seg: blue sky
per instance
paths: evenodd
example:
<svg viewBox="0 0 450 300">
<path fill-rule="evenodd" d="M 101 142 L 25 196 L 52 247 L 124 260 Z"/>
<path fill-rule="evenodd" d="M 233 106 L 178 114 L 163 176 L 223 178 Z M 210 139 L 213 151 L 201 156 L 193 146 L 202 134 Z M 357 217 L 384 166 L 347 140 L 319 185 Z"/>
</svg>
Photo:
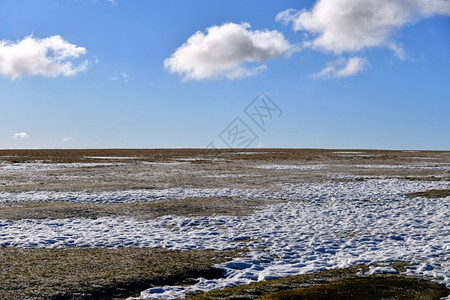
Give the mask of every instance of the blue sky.
<svg viewBox="0 0 450 300">
<path fill-rule="evenodd" d="M 450 150 L 450 2 L 446 0 L 405 0 L 239 1 L 204 1 L 60 0 L 0 0 L 0 148 L 141 148 L 204 147 L 213 142 L 214 147 L 247 146 L 229 141 L 231 130 L 251 132 L 258 137 L 248 147 L 427 149 Z M 249 105 L 260 107 L 260 116 L 248 114 L 243 110 Z M 261 105 L 261 98 L 282 110 L 270 112 Z M 257 97 L 263 91 L 271 100 Z M 263 114 L 264 128 L 257 125 Z"/>
</svg>

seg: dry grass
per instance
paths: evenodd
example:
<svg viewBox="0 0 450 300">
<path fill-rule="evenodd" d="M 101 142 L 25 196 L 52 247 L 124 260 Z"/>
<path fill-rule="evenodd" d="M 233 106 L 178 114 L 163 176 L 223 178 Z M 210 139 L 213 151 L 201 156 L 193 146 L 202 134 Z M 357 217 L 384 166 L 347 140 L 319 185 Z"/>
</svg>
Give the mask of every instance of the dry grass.
<svg viewBox="0 0 450 300">
<path fill-rule="evenodd" d="M 423 192 L 419 192 L 406 194 L 406 196 L 411 197 L 419 197 L 438 198 L 442 198 L 450 196 L 450 189 L 437 189 L 439 190 L 434 189 L 432 190 L 428 190 Z"/>
<path fill-rule="evenodd" d="M 0 158 L 4 160 L 17 163 L 35 161 L 43 161 L 57 163 L 68 163 L 94 161 L 105 161 L 87 157 L 109 156 L 114 157 L 135 157 L 142 159 L 153 161 L 164 161 L 182 158 L 204 158 L 221 156 L 239 160 L 268 160 L 297 161 L 316 161 L 332 160 L 343 161 L 347 160 L 376 161 L 394 161 L 398 163 L 402 161 L 409 161 L 418 157 L 428 158 L 433 157 L 439 159 L 448 159 L 448 152 L 444 151 L 423 151 L 409 152 L 389 150 L 359 150 L 355 149 L 349 150 L 317 149 L 94 149 L 72 150 L 62 150 L 55 149 L 51 150 L 0 150 Z M 341 152 L 354 152 L 355 156 L 352 157 L 350 153 L 343 156 Z M 194 163 L 211 163 L 208 161 L 200 161 L 194 161 Z M 362 152 L 368 156 L 360 157 L 358 152 Z"/>
<path fill-rule="evenodd" d="M 63 202 L 16 203 L 4 205 L 0 205 L 0 219 L 20 220 L 21 219 L 39 219 L 52 218 L 56 219 L 71 218 L 95 218 L 111 216 L 128 216 L 145 220 L 167 215 L 174 215 L 190 217 L 218 215 L 225 215 L 242 216 L 251 214 L 260 206 L 270 203 L 276 203 L 273 201 L 258 199 L 238 199 L 219 197 L 211 197 L 207 198 L 199 198 L 149 203 L 120 203 L 106 204 Z"/>
<path fill-rule="evenodd" d="M 218 290 L 192 296 L 186 299 L 194 300 L 217 299 L 343 299 L 418 299 L 439 299 L 450 294 L 450 289 L 426 279 L 401 275 L 361 275 L 361 270 L 366 271 L 370 268 L 364 265 L 360 265 L 350 268 L 329 270 L 315 273 L 286 277 L 268 281 L 256 282 L 251 284 L 238 286 L 233 288 Z M 404 266 L 404 263 L 400 263 L 399 266 Z"/>
<path fill-rule="evenodd" d="M 422 176 L 424 177 L 418 176 L 406 176 L 401 178 L 399 179 L 401 179 L 413 181 L 450 181 L 450 176 L 443 177 L 431 176 Z"/>
<path fill-rule="evenodd" d="M 0 160 L 18 164 L 26 162 L 63 163 L 114 162 L 124 165 L 39 171 L 33 173 L 19 172 L 2 175 L 0 191 L 16 192 L 38 190 L 69 191 L 88 191 L 183 187 L 218 188 L 255 188 L 270 189 L 280 183 L 297 183 L 329 180 L 323 171 L 273 170 L 251 169 L 254 176 L 206 178 L 202 175 L 215 175 L 240 174 L 247 171 L 252 165 L 265 164 L 325 164 L 330 166 L 330 172 L 347 174 L 357 176 L 355 181 L 388 176 L 410 180 L 448 180 L 448 171 L 424 169 L 365 169 L 354 167 L 359 164 L 398 165 L 432 163 L 449 163 L 449 152 L 427 151 L 408 152 L 400 151 L 365 150 L 277 149 L 228 149 L 212 150 L 190 149 L 157 149 L 153 150 L 115 149 L 96 150 L 0 150 Z M 140 249 L 132 248 L 110 249 L 86 249 L 72 248 L 64 250 L 2 248 L 0 252 L 0 299 L 109 299 L 135 295 L 153 284 L 170 284 L 189 281 L 198 276 L 218 276 L 217 271 L 210 266 L 238 254 L 234 252 L 192 251 L 178 252 L 159 249 Z M 262 199 L 200 198 L 156 203 L 100 204 L 65 202 L 16 203 L 0 206 L 0 219 L 30 219 L 79 217 L 94 218 L 106 216 L 130 216 L 142 219 L 150 219 L 169 214 L 184 216 L 236 215 L 240 216 L 250 214 L 259 207 L 272 202 Z M 356 274 L 359 269 L 367 269 L 367 265 L 348 269 L 341 269 L 290 277 L 197 295 L 194 299 L 255 299 L 263 295 L 274 297 L 294 297 L 301 300 L 300 294 L 318 291 L 313 298 L 318 298 L 321 291 L 341 292 L 346 290 L 369 289 L 377 279 L 375 295 L 381 290 L 415 293 L 422 289 L 429 294 L 438 291 L 450 292 L 442 287 L 420 279 L 401 276 L 380 276 L 370 277 Z M 195 158 L 182 166 L 158 168 L 141 162 L 169 162 L 184 158 Z M 409 194 L 408 196 L 444 197 L 449 195 L 449 189 Z M 94 157 L 137 157 L 132 160 L 108 159 Z M 291 290 L 286 294 L 273 294 L 284 290 Z"/>
<path fill-rule="evenodd" d="M 240 254 L 235 251 L 228 251 L 218 252 L 209 250 L 173 251 L 163 249 L 145 248 L 128 248 L 110 249 L 88 248 L 43 249 L 0 248 L 0 299 L 104 299 L 117 299 L 132 296 L 138 296 L 140 292 L 154 285 L 193 283 L 198 277 L 211 278 L 218 278 L 222 277 L 222 271 L 212 267 L 215 264 L 229 260 Z"/>
<path fill-rule="evenodd" d="M 303 288 L 292 290 L 277 292 L 261 296 L 260 300 L 285 300 L 304 299 L 327 300 L 358 300 L 363 299 L 368 300 L 391 299 L 429 300 L 436 299 L 436 300 L 448 295 L 449 291 L 444 286 L 424 280 L 419 280 L 415 278 L 399 277 L 395 278 L 383 277 L 377 277 L 373 278 L 360 278 L 322 284 L 308 288 Z"/>
<path fill-rule="evenodd" d="M 417 152 L 366 150 L 279 149 L 227 149 L 213 150 L 191 149 L 156 149 L 152 150 L 114 149 L 102 149 L 100 150 L 0 150 L 0 191 L 15 193 L 27 191 L 105 191 L 133 189 L 198 188 L 235 188 L 239 189 L 256 188 L 271 189 L 283 183 L 321 182 L 330 180 L 327 175 L 332 174 L 344 174 L 357 177 L 357 179 L 330 179 L 337 181 L 354 181 L 381 178 L 401 178 L 409 180 L 448 180 L 449 173 L 445 169 L 433 168 L 362 168 L 357 165 L 422 165 L 439 167 L 450 162 L 450 152 L 421 151 Z M 42 169 L 30 171 L 7 171 L 1 169 L 4 162 L 20 164 L 26 162 L 57 163 L 113 163 L 108 165 L 59 167 L 49 170 Z M 329 170 L 274 170 L 253 168 L 262 164 L 287 164 L 326 165 Z M 137 159 L 116 159 L 121 157 L 133 157 Z M 181 164 L 164 164 L 175 161 L 182 162 Z M 112 159 L 102 159 L 98 157 L 109 157 Z M 157 162 L 153 165 L 147 162 Z"/>
</svg>

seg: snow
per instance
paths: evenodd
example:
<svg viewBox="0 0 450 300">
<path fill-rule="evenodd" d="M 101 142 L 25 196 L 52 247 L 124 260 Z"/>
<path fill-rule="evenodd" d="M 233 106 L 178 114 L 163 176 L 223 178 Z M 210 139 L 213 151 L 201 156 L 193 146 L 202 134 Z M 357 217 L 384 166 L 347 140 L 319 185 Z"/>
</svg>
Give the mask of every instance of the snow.
<svg viewBox="0 0 450 300">
<path fill-rule="evenodd" d="M 252 155 L 263 154 L 278 153 L 276 152 L 260 151 L 246 151 L 242 152 L 233 152 L 228 154 L 235 155 Z"/>
<path fill-rule="evenodd" d="M 332 152 L 335 154 L 339 154 L 339 156 L 344 157 L 375 157 L 379 156 L 379 154 L 373 153 L 362 152 L 356 151 L 340 151 L 336 152 Z"/>
<path fill-rule="evenodd" d="M 449 164 L 445 163 L 434 163 L 434 164 L 412 165 L 380 165 L 382 164 L 376 165 L 371 164 L 363 165 L 352 165 L 350 166 L 360 168 L 377 169 L 420 169 L 441 170 L 450 170 L 450 168 Z"/>
<path fill-rule="evenodd" d="M 344 183 L 331 181 L 323 183 L 295 184 L 280 184 L 281 190 L 246 189 L 214 188 L 209 189 L 197 188 L 175 188 L 159 190 L 136 190 L 89 192 L 66 192 L 44 191 L 35 191 L 16 193 L 0 192 L 0 204 L 27 201 L 60 201 L 102 203 L 129 203 L 159 201 L 178 200 L 192 198 L 217 197 L 229 197 L 246 199 L 250 198 L 267 199 L 279 199 L 295 201 L 302 200 L 314 201 L 331 199 L 376 201 L 391 198 L 393 190 L 398 189 L 403 192 L 413 192 L 427 189 L 431 186 L 440 187 L 449 185 L 445 182 L 435 182 L 431 183 L 418 181 L 416 182 L 397 179 L 386 179 L 384 180 L 367 180 L 363 182 L 350 182 Z"/>
<path fill-rule="evenodd" d="M 232 178 L 249 177 L 260 177 L 263 175 L 247 174 L 219 174 L 215 175 L 208 175 L 203 177 L 210 178 Z"/>
<path fill-rule="evenodd" d="M 369 271 L 368 273 L 369 275 L 378 274 L 397 274 L 400 272 L 395 269 L 395 268 L 387 266 L 371 266 Z"/>
<path fill-rule="evenodd" d="M 333 167 L 357 168 L 370 169 L 417 169 L 440 170 L 450 170 L 450 165 L 447 163 L 426 163 L 422 164 L 400 165 L 371 164 L 341 165 L 338 164 L 334 165 L 319 164 L 313 165 L 294 165 L 272 164 L 266 164 L 254 166 L 256 168 L 262 169 L 285 170 L 318 170 Z"/>
<path fill-rule="evenodd" d="M 275 164 L 271 164 L 269 165 L 261 165 L 255 166 L 255 168 L 264 169 L 287 170 L 311 170 L 322 169 L 327 167 L 327 165 L 283 165 Z"/>
<path fill-rule="evenodd" d="M 222 161 L 225 159 L 219 158 L 199 158 L 192 157 L 188 158 L 178 158 L 174 160 L 177 161 L 188 162 L 197 161 Z"/>
<path fill-rule="evenodd" d="M 188 163 L 189 162 L 183 161 L 178 161 L 160 162 L 147 162 L 145 161 L 141 163 L 145 165 L 162 166 L 168 166 L 183 165 Z"/>
<path fill-rule="evenodd" d="M 266 194 L 270 196 L 271 193 L 261 190 L 255 190 L 219 189 L 190 189 L 172 188 L 174 189 L 156 190 L 137 190 L 115 191 L 93 192 L 60 192 L 38 191 L 15 193 L 0 192 L 0 204 L 5 203 L 9 203 L 25 201 L 62 201 L 98 203 L 121 203 L 146 202 L 172 200 L 177 200 L 190 198 L 213 197 L 227 197 L 246 198 L 254 196 L 264 197 Z"/>
<path fill-rule="evenodd" d="M 44 171 L 57 170 L 67 168 L 72 168 L 93 167 L 106 166 L 110 166 L 121 165 L 116 163 L 49 163 L 36 162 L 32 163 L 8 164 L 0 164 L 0 173 L 5 173 L 9 174 L 12 172 L 25 172 Z"/>
<path fill-rule="evenodd" d="M 290 201 L 259 208 L 254 214 L 245 217 L 219 216 L 190 218 L 174 216 L 166 216 L 156 219 L 143 221 L 128 217 L 106 217 L 95 219 L 72 218 L 68 219 L 24 220 L 0 220 L 0 246 L 61 248 L 74 246 L 87 247 L 118 247 L 125 246 L 148 247 L 162 247 L 179 250 L 192 249 L 215 249 L 220 250 L 247 247 L 251 250 L 246 256 L 218 266 L 226 270 L 226 278 L 214 280 L 201 279 L 199 283 L 191 286 L 166 286 L 156 287 L 142 292 L 141 298 L 170 298 L 181 297 L 190 291 L 204 291 L 267 279 L 340 267 L 345 267 L 361 263 L 373 265 L 370 272 L 377 273 L 393 272 L 387 264 L 397 260 L 412 262 L 412 266 L 408 268 L 407 274 L 433 276 L 450 287 L 450 198 L 408 198 L 403 194 L 431 189 L 449 188 L 449 182 L 410 181 L 395 179 L 385 179 L 356 182 L 333 182 L 280 185 L 281 190 L 191 189 L 148 190 L 88 193 L 84 192 L 72 193 L 42 192 L 10 194 L 0 192 L 0 203 L 23 201 L 131 202 L 142 201 L 176 200 L 192 197 L 222 196 L 240 198 L 250 198 L 285 199 Z"/>
<path fill-rule="evenodd" d="M 113 156 L 85 156 L 84 158 L 92 159 L 96 159 L 117 160 L 130 160 L 137 159 L 140 157 L 131 157 Z"/>
<path fill-rule="evenodd" d="M 336 151 L 331 153 L 338 154 L 364 154 L 367 152 L 355 151 Z"/>
</svg>

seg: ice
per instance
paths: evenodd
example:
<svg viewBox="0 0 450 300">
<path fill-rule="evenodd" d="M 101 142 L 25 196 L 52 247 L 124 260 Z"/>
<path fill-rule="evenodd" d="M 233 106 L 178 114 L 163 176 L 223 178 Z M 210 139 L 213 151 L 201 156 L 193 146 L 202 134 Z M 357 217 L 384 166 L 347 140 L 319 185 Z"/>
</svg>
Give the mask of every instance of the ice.
<svg viewBox="0 0 450 300">
<path fill-rule="evenodd" d="M 245 248 L 251 249 L 245 256 L 217 265 L 226 271 L 226 278 L 211 280 L 203 279 L 191 286 L 166 286 L 156 287 L 142 292 L 141 298 L 177 298 L 193 291 L 204 291 L 284 276 L 350 266 L 361 263 L 372 265 L 370 272 L 377 273 L 394 272 L 388 263 L 401 260 L 413 263 L 407 270 L 408 274 L 432 276 L 450 287 L 450 197 L 443 198 L 405 197 L 405 193 L 434 189 L 449 188 L 449 181 L 432 182 L 385 179 L 356 182 L 333 182 L 280 185 L 280 190 L 196 189 L 143 190 L 94 193 L 79 192 L 73 193 L 40 192 L 11 194 L 0 193 L 0 202 L 40 201 L 125 202 L 168 200 L 174 201 L 190 197 L 224 196 L 239 198 L 251 198 L 284 199 L 289 201 L 262 207 L 249 216 L 242 217 L 226 216 L 194 217 L 165 216 L 152 220 L 139 220 L 129 217 L 104 217 L 96 219 L 72 218 L 68 219 L 20 220 L 0 220 L 0 246 L 62 248 L 75 246 L 84 247 L 161 247 L 178 250 L 195 249 L 215 249 L 219 250 Z"/>
</svg>

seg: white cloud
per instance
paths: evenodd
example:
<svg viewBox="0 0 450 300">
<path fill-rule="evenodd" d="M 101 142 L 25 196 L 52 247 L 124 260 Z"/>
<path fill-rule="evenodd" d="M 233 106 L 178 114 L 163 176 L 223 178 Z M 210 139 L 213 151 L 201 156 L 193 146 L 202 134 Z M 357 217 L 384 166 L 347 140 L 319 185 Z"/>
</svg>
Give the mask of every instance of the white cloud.
<svg viewBox="0 0 450 300">
<path fill-rule="evenodd" d="M 306 31 L 310 38 L 304 43 L 304 47 L 309 47 L 338 54 L 363 50 L 370 47 L 381 46 L 387 47 L 394 51 L 399 58 L 405 59 L 404 49 L 393 41 L 393 33 L 398 29 L 406 25 L 414 23 L 420 19 L 434 15 L 450 15 L 450 1 L 446 0 L 318 0 L 311 10 L 304 9 L 299 11 L 291 9 L 282 12 L 277 15 L 276 20 L 286 23 L 292 23 L 295 31 Z"/>
<path fill-rule="evenodd" d="M 368 63 L 366 59 L 358 57 L 353 57 L 347 60 L 343 58 L 337 60 L 329 63 L 328 66 L 318 73 L 313 75 L 314 78 L 339 78 L 351 76 L 364 71 Z"/>
<path fill-rule="evenodd" d="M 248 23 L 237 24 L 233 23 L 227 23 L 220 26 L 213 26 L 206 29 L 206 33 L 199 31 L 194 34 L 180 47 L 172 54 L 172 56 L 164 61 L 164 66 L 169 72 L 182 74 L 185 80 L 201 80 L 215 78 L 223 78 L 234 79 L 256 75 L 265 69 L 265 65 L 260 63 L 268 59 L 276 57 L 284 54 L 289 55 L 297 49 L 284 38 L 283 34 L 277 31 L 259 30 L 252 31 Z M 249 64 L 256 63 L 257 65 L 250 66 Z"/>
<path fill-rule="evenodd" d="M 87 53 L 86 49 L 67 42 L 59 36 L 53 36 L 42 39 L 34 38 L 33 36 L 29 36 L 20 41 L 15 42 L 0 40 L 0 74 L 16 79 L 23 75 L 55 77 L 62 75 L 65 76 L 72 76 L 87 69 L 88 61 L 76 61 L 79 57 Z"/>
<path fill-rule="evenodd" d="M 64 142 L 68 142 L 73 141 L 73 138 L 71 137 L 63 137 L 62 140 Z"/>
<path fill-rule="evenodd" d="M 123 72 L 118 75 L 114 75 L 110 76 L 110 79 L 114 81 L 117 81 L 121 79 L 125 82 L 128 83 L 128 80 L 130 76 L 127 73 Z"/>
<path fill-rule="evenodd" d="M 14 139 L 24 139 L 29 138 L 29 135 L 27 133 L 23 132 L 18 132 L 20 133 L 15 133 L 13 136 Z"/>
</svg>

